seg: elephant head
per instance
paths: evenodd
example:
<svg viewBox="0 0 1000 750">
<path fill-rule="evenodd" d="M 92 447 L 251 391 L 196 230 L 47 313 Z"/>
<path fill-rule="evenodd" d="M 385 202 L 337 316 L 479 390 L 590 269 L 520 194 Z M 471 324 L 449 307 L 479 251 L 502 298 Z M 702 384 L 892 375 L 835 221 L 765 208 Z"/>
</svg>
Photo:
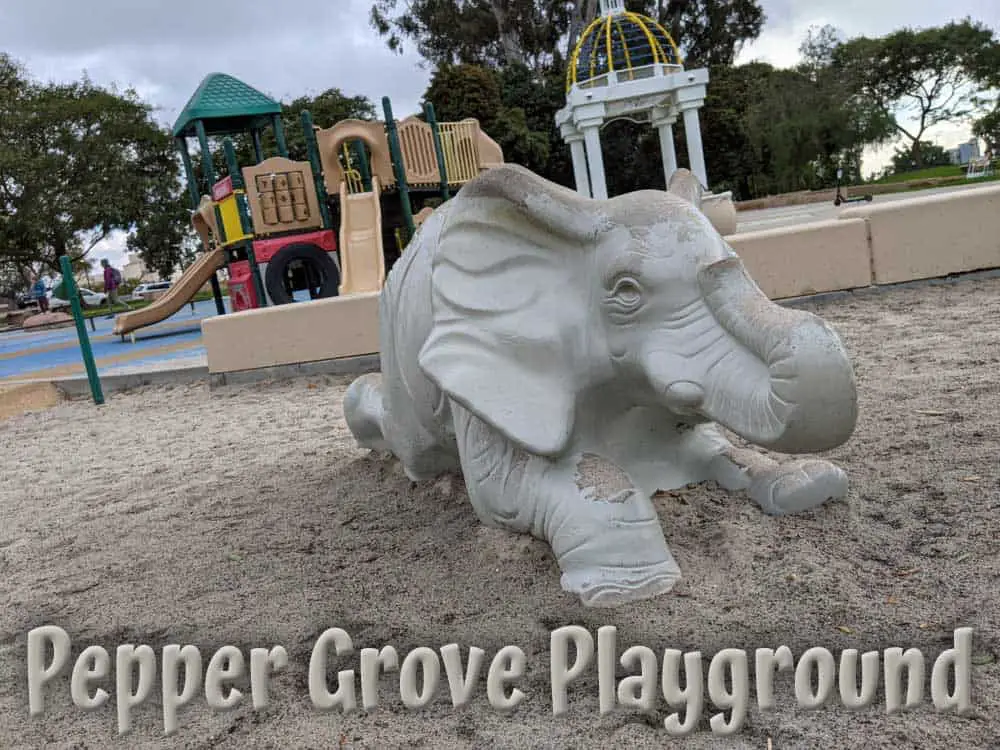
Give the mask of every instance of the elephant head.
<svg viewBox="0 0 1000 750">
<path fill-rule="evenodd" d="M 432 266 L 433 327 L 418 357 L 422 370 L 451 398 L 531 453 L 555 457 L 568 447 L 581 395 L 598 387 L 617 387 L 636 405 L 661 405 L 688 422 L 716 421 L 752 443 L 789 453 L 820 452 L 844 443 L 854 430 L 857 411 L 854 372 L 837 334 L 817 315 L 776 305 L 755 285 L 738 257 L 699 210 L 701 187 L 686 169 L 675 174 L 667 191 L 640 191 L 603 201 L 589 199 L 511 164 L 491 170 L 467 185 L 451 202 Z"/>
</svg>

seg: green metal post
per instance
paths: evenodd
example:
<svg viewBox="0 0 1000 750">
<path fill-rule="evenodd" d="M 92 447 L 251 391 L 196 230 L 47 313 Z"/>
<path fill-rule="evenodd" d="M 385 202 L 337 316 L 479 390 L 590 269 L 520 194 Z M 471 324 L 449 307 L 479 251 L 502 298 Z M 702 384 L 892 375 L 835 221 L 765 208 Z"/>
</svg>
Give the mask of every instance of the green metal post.
<svg viewBox="0 0 1000 750">
<path fill-rule="evenodd" d="M 408 188 L 405 175 L 405 168 L 395 122 L 393 116 L 390 99 L 384 96 L 382 102 L 386 122 L 385 124 L 393 168 L 397 183 L 406 228 L 410 237 L 415 233 L 415 228 Z"/>
<path fill-rule="evenodd" d="M 251 131 L 251 137 L 252 137 L 255 159 L 258 164 L 264 160 L 260 129 L 254 127 Z"/>
<path fill-rule="evenodd" d="M 329 210 L 328 197 L 323 176 L 322 164 L 316 139 L 311 114 L 308 110 L 303 110 L 300 118 L 317 196 L 324 229 L 332 229 L 333 225 Z"/>
<path fill-rule="evenodd" d="M 223 142 L 225 160 L 234 191 L 246 189 L 237 160 L 235 149 L 231 139 L 227 137 Z M 245 245 L 253 283 L 260 307 L 266 306 L 266 301 L 263 284 L 256 260 L 252 241 L 246 240 Z M 241 227 L 244 235 L 253 235 L 253 226 L 244 194 L 237 197 L 237 206 Z"/>
<path fill-rule="evenodd" d="M 206 183 L 206 189 L 210 193 L 215 182 L 215 176 L 209 143 L 203 121 L 197 120 L 195 124 L 197 134 L 201 151 L 201 161 L 202 173 Z M 225 243 L 225 231 L 221 213 L 218 206 L 214 206 L 214 213 L 216 222 L 220 235 L 220 241 Z"/>
<path fill-rule="evenodd" d="M 203 121 L 197 119 L 195 126 L 201 151 L 202 165 L 202 172 L 206 183 L 207 191 L 210 192 L 215 179 L 209 144 Z M 217 312 L 220 316 L 225 314 L 225 308 L 217 273 L 210 278 Z M 225 233 L 221 213 L 218 206 L 214 206 L 214 213 L 219 234 L 218 239 L 220 243 L 225 241 Z M 200 193 L 196 190 L 191 193 L 194 204 L 194 210 L 196 210 L 200 201 Z M 203 249 L 208 252 L 208 247 Z"/>
<path fill-rule="evenodd" d="M 288 158 L 288 151 L 281 119 L 280 115 L 276 114 L 272 116 L 272 125 L 274 130 L 277 147 L 280 156 Z"/>
<path fill-rule="evenodd" d="M 63 254 L 60 258 L 60 265 L 63 277 L 63 285 L 71 305 L 72 312 L 75 322 L 82 355 L 93 400 L 96 405 L 104 404 L 104 398 L 98 373 L 84 319 L 78 291 L 73 274 L 69 257 Z"/>
<path fill-rule="evenodd" d="M 431 128 L 440 176 L 440 183 L 442 199 L 446 201 L 450 198 L 449 192 L 447 173 L 442 141 L 440 131 L 436 119 L 434 109 L 432 103 L 426 102 L 424 109 L 425 117 L 428 124 Z"/>
<path fill-rule="evenodd" d="M 184 136 L 176 138 L 176 144 L 181 156 L 186 176 L 188 191 L 191 200 L 192 208 L 196 211 L 200 199 L 200 195 L 196 176 L 189 151 L 187 145 L 187 140 Z"/>
<path fill-rule="evenodd" d="M 352 141 L 352 146 L 365 191 L 372 192 L 372 180 L 370 168 L 364 142 L 359 140 Z"/>
</svg>

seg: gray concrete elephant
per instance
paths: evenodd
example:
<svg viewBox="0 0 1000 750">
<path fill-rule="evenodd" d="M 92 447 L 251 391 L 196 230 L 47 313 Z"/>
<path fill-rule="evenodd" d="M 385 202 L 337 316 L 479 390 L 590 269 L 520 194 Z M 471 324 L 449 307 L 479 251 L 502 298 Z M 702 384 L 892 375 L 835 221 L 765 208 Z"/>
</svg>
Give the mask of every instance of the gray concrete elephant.
<svg viewBox="0 0 1000 750">
<path fill-rule="evenodd" d="M 474 510 L 482 522 L 548 541 L 562 571 L 562 586 L 592 606 L 611 606 L 667 592 L 680 577 L 651 500 L 654 493 L 712 479 L 729 491 L 744 490 L 768 514 L 794 513 L 846 495 L 848 479 L 838 467 L 820 459 L 775 460 L 753 449 L 738 449 L 723 437 L 719 424 L 755 445 L 792 454 L 824 452 L 845 442 L 854 430 L 857 406 L 853 368 L 837 335 L 820 317 L 772 303 L 748 276 L 741 261 L 699 210 L 701 188 L 687 170 L 676 173 L 667 191 L 640 191 L 602 201 L 589 199 L 511 164 L 482 173 L 425 222 L 390 274 L 381 296 L 381 371 L 353 381 L 343 401 L 346 420 L 361 447 L 395 453 L 414 482 L 461 469 Z"/>
</svg>

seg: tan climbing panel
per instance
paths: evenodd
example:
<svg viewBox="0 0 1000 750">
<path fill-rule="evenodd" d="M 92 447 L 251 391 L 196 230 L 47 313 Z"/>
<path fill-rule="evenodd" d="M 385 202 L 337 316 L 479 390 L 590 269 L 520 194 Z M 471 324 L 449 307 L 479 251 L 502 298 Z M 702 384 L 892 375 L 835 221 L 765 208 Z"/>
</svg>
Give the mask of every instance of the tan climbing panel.
<svg viewBox="0 0 1000 750">
<path fill-rule="evenodd" d="M 282 157 L 272 157 L 255 166 L 242 169 L 255 235 L 265 235 L 283 231 L 316 229 L 322 227 L 322 218 L 312 171 L 308 162 L 298 162 Z"/>
<path fill-rule="evenodd" d="M 430 126 L 415 116 L 411 116 L 397 123 L 397 129 L 405 170 L 407 185 L 436 185 L 440 183 L 440 179 L 433 133 Z"/>
<path fill-rule="evenodd" d="M 383 122 L 349 119 L 342 121 L 327 129 L 317 129 L 315 133 L 322 166 L 325 185 L 329 195 L 338 194 L 342 183 L 347 179 L 340 160 L 342 146 L 350 141 L 359 140 L 366 145 L 370 153 L 369 166 L 373 178 L 377 177 L 380 184 L 384 187 L 395 185 L 395 179 L 386 135 Z"/>
</svg>

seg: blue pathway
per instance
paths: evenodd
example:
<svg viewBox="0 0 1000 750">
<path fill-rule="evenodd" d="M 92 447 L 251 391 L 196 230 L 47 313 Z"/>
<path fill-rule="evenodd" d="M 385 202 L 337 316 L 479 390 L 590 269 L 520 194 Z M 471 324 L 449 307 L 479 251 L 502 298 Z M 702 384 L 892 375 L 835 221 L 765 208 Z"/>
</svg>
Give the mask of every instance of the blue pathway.
<svg viewBox="0 0 1000 750">
<path fill-rule="evenodd" d="M 89 320 L 87 328 L 95 358 L 99 361 L 125 356 L 129 357 L 119 362 L 108 362 L 101 365 L 101 370 L 124 366 L 149 366 L 179 358 L 189 358 L 204 353 L 200 324 L 203 319 L 217 315 L 213 299 L 195 303 L 194 314 L 188 304 L 171 317 L 155 325 L 135 331 L 136 341 L 133 345 L 127 336 L 125 342 L 112 334 L 114 319 L 101 316 L 94 319 L 96 331 L 91 330 Z M 16 331 L 0 335 L 0 379 L 36 373 L 42 370 L 70 365 L 83 365 L 75 326 L 55 330 L 31 331 Z M 148 357 L 134 357 L 145 349 L 152 351 Z M 151 350 L 171 347 L 171 351 L 157 352 Z"/>
</svg>

